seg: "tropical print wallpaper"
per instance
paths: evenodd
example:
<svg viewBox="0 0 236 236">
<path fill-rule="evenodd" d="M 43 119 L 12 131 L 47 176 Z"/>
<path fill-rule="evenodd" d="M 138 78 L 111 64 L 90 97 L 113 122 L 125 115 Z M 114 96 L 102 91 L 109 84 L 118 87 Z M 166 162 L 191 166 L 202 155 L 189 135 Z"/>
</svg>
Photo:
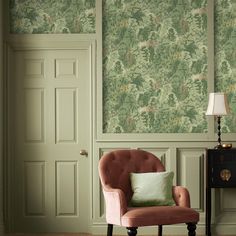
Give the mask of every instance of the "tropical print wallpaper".
<svg viewBox="0 0 236 236">
<path fill-rule="evenodd" d="M 222 128 L 224 132 L 229 132 L 236 133 L 236 0 L 216 0 L 215 3 L 215 64 L 216 86 L 215 90 L 221 92 L 227 92 L 230 109 L 230 114 L 222 119 Z"/>
<path fill-rule="evenodd" d="M 202 133 L 207 132 L 207 124 L 205 114 L 207 102 L 207 0 L 135 0 L 103 0 L 103 107 L 103 133 Z"/>
<path fill-rule="evenodd" d="M 9 0 L 10 18 L 10 33 L 36 34 L 57 33 L 95 33 L 95 0 Z"/>
</svg>

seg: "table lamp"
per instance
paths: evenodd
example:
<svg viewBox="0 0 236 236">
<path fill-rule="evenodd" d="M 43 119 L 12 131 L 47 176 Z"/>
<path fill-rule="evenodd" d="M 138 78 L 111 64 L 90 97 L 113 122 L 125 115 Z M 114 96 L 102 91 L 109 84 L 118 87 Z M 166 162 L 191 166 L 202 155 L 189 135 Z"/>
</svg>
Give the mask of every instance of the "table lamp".
<svg viewBox="0 0 236 236">
<path fill-rule="evenodd" d="M 207 108 L 206 115 L 208 116 L 212 115 L 217 117 L 218 127 L 218 142 L 217 146 L 214 147 L 217 149 L 218 149 L 222 148 L 221 139 L 221 127 L 220 125 L 221 121 L 221 117 L 228 114 L 229 112 L 229 108 L 226 95 L 223 93 L 210 93 L 209 96 L 208 106 Z"/>
</svg>

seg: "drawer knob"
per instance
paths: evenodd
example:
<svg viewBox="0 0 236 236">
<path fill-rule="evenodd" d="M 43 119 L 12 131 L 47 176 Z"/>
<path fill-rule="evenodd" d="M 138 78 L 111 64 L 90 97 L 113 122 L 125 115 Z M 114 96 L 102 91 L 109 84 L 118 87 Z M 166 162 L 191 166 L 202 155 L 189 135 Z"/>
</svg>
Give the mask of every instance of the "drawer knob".
<svg viewBox="0 0 236 236">
<path fill-rule="evenodd" d="M 229 180 L 231 177 L 231 171 L 227 169 L 222 169 L 220 173 L 220 176 L 223 181 L 229 181 Z"/>
</svg>

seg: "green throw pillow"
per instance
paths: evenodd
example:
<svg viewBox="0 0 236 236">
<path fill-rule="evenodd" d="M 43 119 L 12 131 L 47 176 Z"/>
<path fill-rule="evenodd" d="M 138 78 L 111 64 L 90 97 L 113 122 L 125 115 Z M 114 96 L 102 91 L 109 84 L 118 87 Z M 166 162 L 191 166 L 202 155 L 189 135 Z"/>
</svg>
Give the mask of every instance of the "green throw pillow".
<svg viewBox="0 0 236 236">
<path fill-rule="evenodd" d="M 172 190 L 174 173 L 172 172 L 149 172 L 147 173 L 132 173 L 130 174 L 131 182 L 131 186 L 133 191 L 133 195 L 131 201 L 131 205 L 134 206 L 152 206 L 175 205 L 175 203 L 172 197 Z"/>
</svg>

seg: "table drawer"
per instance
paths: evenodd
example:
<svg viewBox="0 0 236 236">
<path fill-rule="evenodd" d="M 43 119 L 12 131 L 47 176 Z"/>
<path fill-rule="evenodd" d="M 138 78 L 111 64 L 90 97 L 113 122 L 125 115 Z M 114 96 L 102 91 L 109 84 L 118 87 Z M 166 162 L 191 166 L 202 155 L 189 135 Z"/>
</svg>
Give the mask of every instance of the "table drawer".
<svg viewBox="0 0 236 236">
<path fill-rule="evenodd" d="M 236 185 L 236 172 L 235 167 L 234 167 L 229 163 L 224 163 L 221 165 L 216 165 L 216 166 L 212 168 L 212 186 L 217 187 L 235 187 Z M 236 163 L 235 164 L 236 166 Z"/>
<path fill-rule="evenodd" d="M 211 187 L 218 187 L 222 188 L 227 187 L 236 187 L 236 151 L 235 149 L 231 149 L 229 150 L 209 150 L 208 153 L 208 180 Z"/>
</svg>

